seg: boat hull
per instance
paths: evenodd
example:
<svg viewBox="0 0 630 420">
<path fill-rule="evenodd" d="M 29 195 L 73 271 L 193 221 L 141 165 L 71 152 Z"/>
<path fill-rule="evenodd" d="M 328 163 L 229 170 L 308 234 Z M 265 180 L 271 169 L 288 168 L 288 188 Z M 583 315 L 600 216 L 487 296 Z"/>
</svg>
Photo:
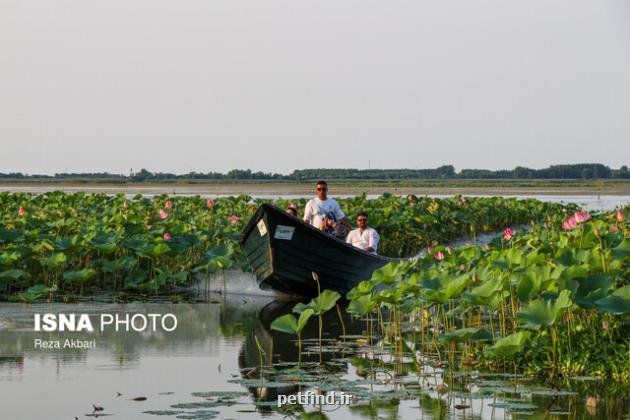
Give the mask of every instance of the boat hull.
<svg viewBox="0 0 630 420">
<path fill-rule="evenodd" d="M 274 206 L 263 204 L 256 212 L 242 233 L 240 243 L 261 288 L 277 290 L 283 293 L 309 297 L 317 295 L 317 283 L 313 280 L 312 273 L 317 273 L 322 290 L 334 290 L 344 295 L 361 281 L 369 279 L 374 271 L 393 260 L 388 258 L 368 253 L 352 246 L 303 222 L 299 219 Z"/>
</svg>

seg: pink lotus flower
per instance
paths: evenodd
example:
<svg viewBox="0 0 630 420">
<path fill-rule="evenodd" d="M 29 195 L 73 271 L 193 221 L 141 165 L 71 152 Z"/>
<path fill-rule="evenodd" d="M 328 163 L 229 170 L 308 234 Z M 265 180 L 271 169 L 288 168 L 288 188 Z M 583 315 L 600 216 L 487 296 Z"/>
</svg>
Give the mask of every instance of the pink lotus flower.
<svg viewBox="0 0 630 420">
<path fill-rule="evenodd" d="M 214 202 L 212 199 L 207 199 L 207 200 L 206 204 L 208 208 L 209 208 L 213 207 L 215 203 Z"/>
<path fill-rule="evenodd" d="M 165 208 L 169 209 L 172 208 L 172 202 L 169 200 L 168 199 L 165 203 Z"/>
<path fill-rule="evenodd" d="M 168 214 L 164 209 L 160 209 L 159 213 L 159 217 L 162 219 L 166 219 L 168 216 Z"/>
<path fill-rule="evenodd" d="M 149 224 L 146 226 L 147 230 L 151 230 L 152 228 L 152 226 L 153 225 Z"/>
<path fill-rule="evenodd" d="M 610 231 L 613 233 L 617 233 L 619 231 L 618 227 L 613 225 L 612 227 L 611 225 Z"/>
<path fill-rule="evenodd" d="M 26 213 L 25 209 L 24 208 L 20 206 L 18 212 L 18 216 L 20 217 L 24 217 Z"/>
<path fill-rule="evenodd" d="M 164 233 L 163 237 L 165 241 L 167 241 L 171 239 L 171 235 L 167 232 L 168 233 Z"/>
<path fill-rule="evenodd" d="M 576 212 L 573 217 L 577 223 L 582 223 L 588 221 L 590 218 L 590 214 L 587 212 Z"/>
<path fill-rule="evenodd" d="M 240 218 L 240 217 L 237 216 L 233 214 L 234 215 L 229 216 L 228 219 L 229 220 L 231 224 L 236 224 Z"/>
<path fill-rule="evenodd" d="M 575 228 L 578 224 L 575 217 L 573 216 L 571 216 L 568 220 L 563 223 L 562 226 L 563 230 L 570 230 Z"/>
<path fill-rule="evenodd" d="M 435 255 L 434 257 L 438 260 L 440 261 L 444 260 L 445 256 L 444 255 L 441 251 L 438 251 Z"/>
<path fill-rule="evenodd" d="M 427 247 L 427 254 L 432 254 L 432 247 Z"/>
<path fill-rule="evenodd" d="M 509 242 L 516 233 L 516 231 L 511 229 L 512 228 L 506 228 L 504 231 L 504 240 Z"/>
<path fill-rule="evenodd" d="M 616 218 L 618 222 L 623 222 L 624 220 L 624 215 L 620 208 L 619 210 L 618 208 L 616 215 Z"/>
</svg>

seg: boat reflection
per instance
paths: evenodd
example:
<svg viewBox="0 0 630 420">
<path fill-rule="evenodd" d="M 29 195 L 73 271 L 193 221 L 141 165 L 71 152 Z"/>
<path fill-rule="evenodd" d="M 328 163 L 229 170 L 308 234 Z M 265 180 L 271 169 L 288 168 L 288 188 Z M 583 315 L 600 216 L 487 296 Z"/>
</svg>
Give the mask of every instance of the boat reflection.
<svg viewBox="0 0 630 420">
<path fill-rule="evenodd" d="M 271 323 L 280 316 L 291 313 L 296 302 L 271 302 L 257 312 L 253 328 L 247 332 L 239 356 L 239 366 L 242 378 L 255 380 L 263 377 L 263 382 L 269 379 L 270 370 L 287 369 L 287 374 L 291 375 L 289 369 L 296 367 L 298 359 L 298 348 L 296 336 L 271 330 Z M 346 336 L 358 335 L 362 333 L 365 327 L 364 322 L 347 314 L 344 307 L 338 313 L 334 308 L 323 315 L 323 330 L 322 334 L 323 352 L 319 353 L 319 321 L 317 316 L 312 316 L 302 333 L 303 347 L 301 361 L 302 368 L 312 369 L 318 366 L 325 366 L 326 371 L 332 373 L 347 373 L 348 366 L 343 349 L 333 345 L 343 339 L 344 331 Z M 291 395 L 303 390 L 305 386 L 298 384 L 289 386 L 259 387 L 247 387 L 256 401 L 277 402 L 278 395 Z M 261 349 L 264 367 L 261 376 L 260 367 Z M 256 339 L 260 346 L 259 350 Z"/>
</svg>

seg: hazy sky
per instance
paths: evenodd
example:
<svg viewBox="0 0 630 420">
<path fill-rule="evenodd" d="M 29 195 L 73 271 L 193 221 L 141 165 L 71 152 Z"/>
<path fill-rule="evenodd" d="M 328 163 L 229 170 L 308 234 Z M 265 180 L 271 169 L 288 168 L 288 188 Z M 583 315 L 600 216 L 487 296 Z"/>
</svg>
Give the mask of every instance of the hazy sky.
<svg viewBox="0 0 630 420">
<path fill-rule="evenodd" d="M 0 172 L 53 173 L 63 171 L 105 171 L 128 174 L 130 168 L 172 172 L 223 171 L 235 168 L 282 172 L 309 167 L 345 167 L 414 168 L 452 164 L 458 167 L 512 168 L 518 165 L 542 167 L 555 163 L 602 162 L 615 167 L 630 163 L 630 0 L 446 0 L 442 1 L 304 0 L 0 0 Z"/>
</svg>

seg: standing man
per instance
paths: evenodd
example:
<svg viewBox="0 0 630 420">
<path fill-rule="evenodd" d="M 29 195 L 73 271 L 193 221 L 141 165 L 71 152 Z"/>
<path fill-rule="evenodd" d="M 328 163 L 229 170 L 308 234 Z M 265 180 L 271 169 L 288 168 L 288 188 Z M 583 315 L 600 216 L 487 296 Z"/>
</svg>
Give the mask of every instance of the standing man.
<svg viewBox="0 0 630 420">
<path fill-rule="evenodd" d="M 376 254 L 377 249 L 380 237 L 376 230 L 368 227 L 368 215 L 364 211 L 358 214 L 356 219 L 358 228 L 351 231 L 346 238 L 346 242 L 356 247 L 364 250 L 364 251 Z"/>
<path fill-rule="evenodd" d="M 333 234 L 337 231 L 336 227 L 340 223 L 349 231 L 351 228 L 345 215 L 341 210 L 339 204 L 333 199 L 327 197 L 327 191 L 328 187 L 326 181 L 321 180 L 316 183 L 317 197 L 312 199 L 307 202 L 303 219 L 305 223 L 309 224 L 317 228 Z"/>
</svg>

